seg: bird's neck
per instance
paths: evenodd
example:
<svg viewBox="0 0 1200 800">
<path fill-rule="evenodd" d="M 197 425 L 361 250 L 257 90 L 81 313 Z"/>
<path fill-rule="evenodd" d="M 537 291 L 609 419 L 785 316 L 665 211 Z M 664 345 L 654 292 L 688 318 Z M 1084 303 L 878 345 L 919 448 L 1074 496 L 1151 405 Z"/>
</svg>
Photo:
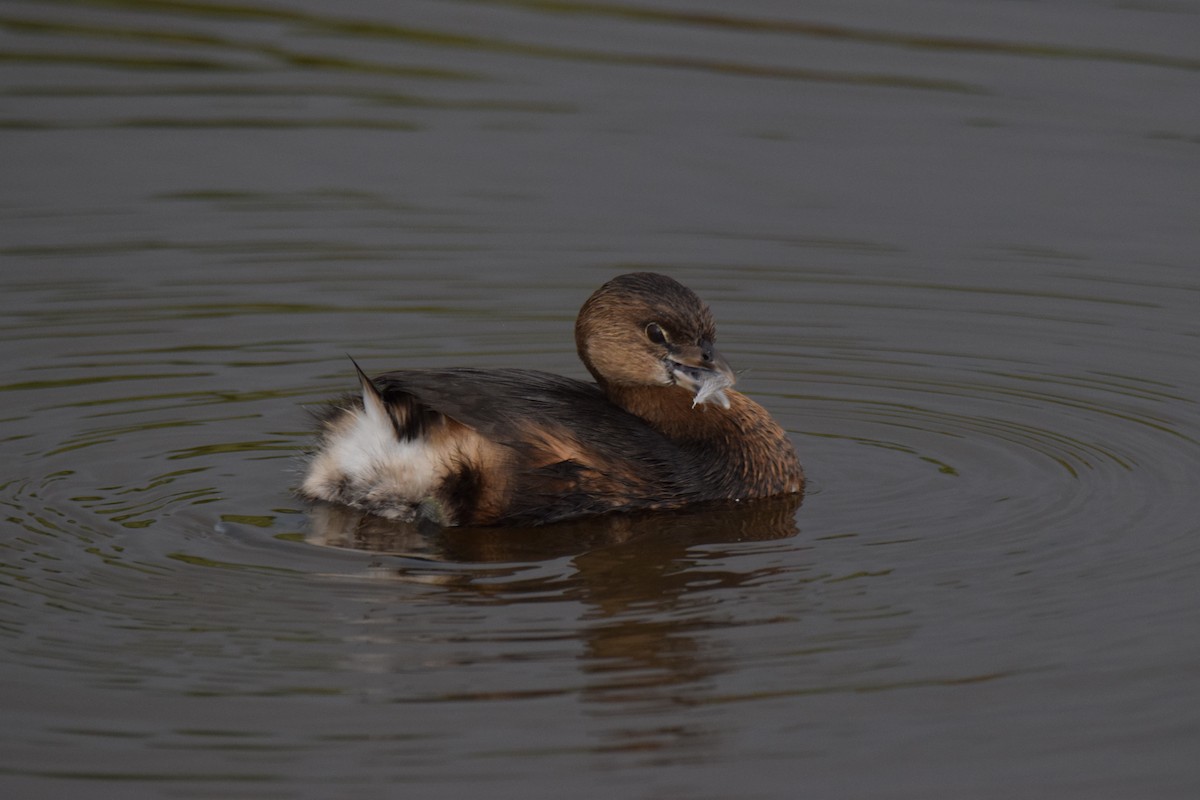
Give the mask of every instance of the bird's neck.
<svg viewBox="0 0 1200 800">
<path fill-rule="evenodd" d="M 719 440 L 737 433 L 735 410 L 746 403 L 757 405 L 732 390 L 725 390 L 731 401 L 731 407 L 728 411 L 717 405 L 705 403 L 693 407 L 692 393 L 681 387 L 605 386 L 605 390 L 612 402 L 642 419 L 669 439 L 680 444 L 695 441 Z"/>
<path fill-rule="evenodd" d="M 730 409 L 707 403 L 692 407 L 692 394 L 681 387 L 611 387 L 604 387 L 612 401 L 644 421 L 682 449 L 693 453 L 700 469 L 730 487 L 730 496 L 759 496 L 802 491 L 803 477 L 794 448 L 786 433 L 760 405 L 744 395 L 730 389 L 724 390 L 730 402 Z"/>
</svg>

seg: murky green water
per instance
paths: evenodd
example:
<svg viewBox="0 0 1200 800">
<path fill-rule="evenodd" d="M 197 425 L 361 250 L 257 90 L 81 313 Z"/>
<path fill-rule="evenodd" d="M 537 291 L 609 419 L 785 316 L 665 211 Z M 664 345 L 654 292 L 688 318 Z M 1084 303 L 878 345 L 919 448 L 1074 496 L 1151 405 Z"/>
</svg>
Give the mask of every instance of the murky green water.
<svg viewBox="0 0 1200 800">
<path fill-rule="evenodd" d="M 1191 3 L 871 5 L 489 2 L 240 3 L 8 2 L 0 13 L 0 421 L 0 709 L 0 787 L 6 797 L 596 797 L 665 798 L 1195 797 L 1200 719 L 1200 499 L 1200 188 L 1200 10 Z M 291 495 L 309 433 L 305 407 L 353 387 L 347 352 L 373 372 L 404 366 L 525 366 L 580 376 L 570 332 L 575 310 L 601 281 L 634 267 L 670 272 L 714 306 L 723 353 L 792 434 L 812 482 L 802 508 L 770 503 L 737 513 L 618 517 L 538 531 L 412 537 L 305 510 Z"/>
</svg>

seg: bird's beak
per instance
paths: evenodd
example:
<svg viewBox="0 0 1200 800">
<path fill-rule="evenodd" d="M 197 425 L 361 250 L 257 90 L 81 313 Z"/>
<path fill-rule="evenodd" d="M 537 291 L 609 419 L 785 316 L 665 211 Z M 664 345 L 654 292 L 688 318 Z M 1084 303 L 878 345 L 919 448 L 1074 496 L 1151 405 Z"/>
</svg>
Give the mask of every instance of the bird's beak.
<svg viewBox="0 0 1200 800">
<path fill-rule="evenodd" d="M 733 386 L 737 380 L 729 364 L 710 342 L 703 341 L 696 345 L 682 346 L 673 350 L 670 357 L 670 370 L 677 384 L 693 392 L 693 408 L 703 403 L 715 403 L 726 409 L 730 408 L 730 402 L 724 390 Z"/>
</svg>

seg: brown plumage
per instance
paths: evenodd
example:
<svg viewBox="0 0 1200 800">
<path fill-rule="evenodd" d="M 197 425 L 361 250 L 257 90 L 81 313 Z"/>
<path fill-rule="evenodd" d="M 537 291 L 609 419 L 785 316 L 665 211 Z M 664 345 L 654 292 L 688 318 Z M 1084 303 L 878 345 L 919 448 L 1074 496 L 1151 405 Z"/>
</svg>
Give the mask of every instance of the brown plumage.
<svg viewBox="0 0 1200 800">
<path fill-rule="evenodd" d="M 590 297 L 580 311 L 575 331 L 579 357 L 597 381 L 593 384 L 532 370 L 492 369 L 402 370 L 369 379 L 359 370 L 362 394 L 330 409 L 323 417 L 321 441 L 299 492 L 308 499 L 344 505 L 386 518 L 433 521 L 442 525 L 536 525 L 587 515 L 621 510 L 674 508 L 705 500 L 742 499 L 802 492 L 805 480 L 794 449 L 783 430 L 760 405 L 732 389 L 734 374 L 715 348 L 715 325 L 709 310 L 695 294 L 667 276 L 635 272 L 609 281 Z"/>
</svg>

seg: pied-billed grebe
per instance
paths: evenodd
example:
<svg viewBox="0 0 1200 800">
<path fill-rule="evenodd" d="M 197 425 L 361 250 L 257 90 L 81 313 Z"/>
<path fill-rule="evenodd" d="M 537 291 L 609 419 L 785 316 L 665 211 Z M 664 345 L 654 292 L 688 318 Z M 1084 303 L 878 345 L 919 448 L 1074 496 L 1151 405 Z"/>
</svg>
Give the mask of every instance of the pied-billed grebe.
<svg viewBox="0 0 1200 800">
<path fill-rule="evenodd" d="M 787 434 L 760 405 L 732 389 L 735 374 L 714 348 L 715 324 L 707 306 L 691 291 L 668 276 L 634 272 L 608 281 L 583 304 L 574 329 L 579 356 L 597 383 L 588 383 L 538 371 L 511 369 L 402 370 L 370 379 L 359 370 L 362 393 L 326 411 L 320 442 L 299 492 L 308 499 L 344 505 L 388 519 L 430 520 L 442 525 L 537 525 L 585 515 L 624 510 L 674 508 L 701 501 L 745 499 L 802 492 L 805 478 Z"/>
</svg>

